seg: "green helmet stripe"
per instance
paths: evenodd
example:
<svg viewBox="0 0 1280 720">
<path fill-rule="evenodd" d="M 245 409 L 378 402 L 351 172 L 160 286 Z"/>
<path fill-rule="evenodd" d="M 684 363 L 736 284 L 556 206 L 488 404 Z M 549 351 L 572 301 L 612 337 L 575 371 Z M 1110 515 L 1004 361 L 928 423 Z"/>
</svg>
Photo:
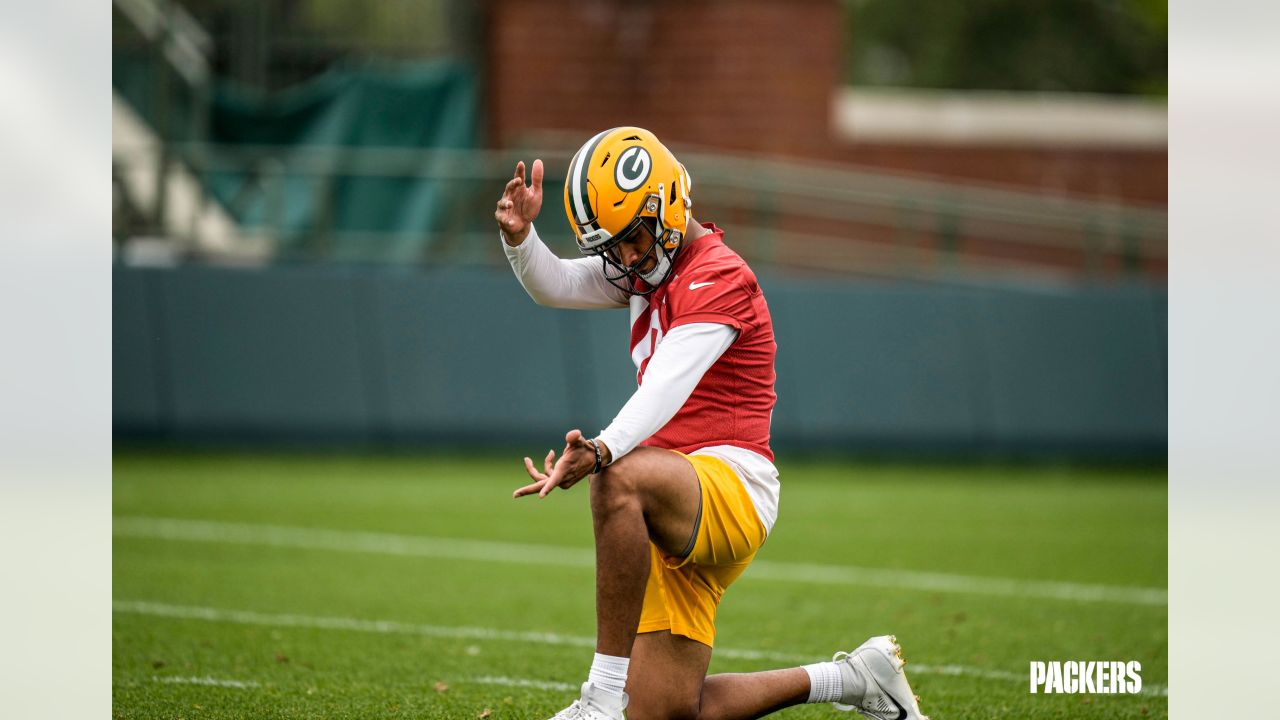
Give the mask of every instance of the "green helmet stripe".
<svg viewBox="0 0 1280 720">
<path fill-rule="evenodd" d="M 591 207 L 588 191 L 588 172 L 592 158 L 596 150 L 605 137 L 614 130 L 606 130 L 598 134 L 587 143 L 581 150 L 575 166 L 571 168 L 571 179 L 573 183 L 573 191 L 571 195 L 571 200 L 576 201 L 574 205 L 575 217 L 580 225 L 590 224 L 593 230 L 598 227 L 595 222 L 597 215 Z"/>
</svg>

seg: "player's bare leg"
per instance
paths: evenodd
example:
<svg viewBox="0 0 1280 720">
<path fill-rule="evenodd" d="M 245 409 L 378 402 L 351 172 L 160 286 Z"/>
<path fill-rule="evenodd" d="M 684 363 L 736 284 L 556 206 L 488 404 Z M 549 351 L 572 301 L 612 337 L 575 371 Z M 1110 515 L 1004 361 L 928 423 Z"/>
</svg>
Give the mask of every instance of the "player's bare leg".
<svg viewBox="0 0 1280 720">
<path fill-rule="evenodd" d="M 835 702 L 840 710 L 858 709 L 865 717 L 926 720 L 902 672 L 901 659 L 893 659 L 899 650 L 891 635 L 873 638 L 852 653 L 838 653 L 836 662 L 750 673 L 727 673 L 704 677 L 711 655 L 711 648 L 690 639 L 664 631 L 639 634 L 634 645 L 627 689 L 632 701 L 628 713 L 629 720 L 743 720 L 762 717 L 787 707 L 806 703 Z"/>
<path fill-rule="evenodd" d="M 705 677 L 712 651 L 708 645 L 665 631 L 636 634 L 650 567 L 649 540 L 669 555 L 677 556 L 687 549 L 696 527 L 701 492 L 696 472 L 686 459 L 671 451 L 638 447 L 592 481 L 592 505 L 597 552 L 597 653 L 631 658 L 626 687 L 629 696 L 628 715 L 629 720 L 695 718 L 754 718 L 809 699 L 809 675 L 800 668 L 745 674 L 727 674 Z"/>
<path fill-rule="evenodd" d="M 637 636 L 632 652 L 632 659 L 626 689 L 631 700 L 628 712 L 628 720 L 644 720 L 652 718 L 693 718 L 698 716 L 705 677 L 712 652 L 709 646 L 665 631 L 643 633 Z"/>
<path fill-rule="evenodd" d="M 728 719 L 761 717 L 782 708 L 805 702 L 809 696 L 809 677 L 803 669 L 797 668 L 751 673 L 739 673 L 705 676 L 712 652 L 711 648 L 699 642 L 664 631 L 640 634 L 636 639 L 627 687 L 631 702 L 628 712 L 628 720 L 679 719 Z"/>
<path fill-rule="evenodd" d="M 689 547 L 697 527 L 701 490 L 696 471 L 687 459 L 672 451 L 640 447 L 609 467 L 592 480 L 591 502 L 597 547 L 597 654 L 581 698 L 555 717 L 559 718 L 621 720 L 630 696 L 630 718 L 712 718 L 727 719 L 760 717 L 782 708 L 801 703 L 834 702 L 839 709 L 857 709 L 868 717 L 924 720 L 902 670 L 901 651 L 892 635 L 873 638 L 850 653 L 839 653 L 834 661 L 781 670 L 705 677 L 712 650 L 704 644 L 663 631 L 636 635 L 650 568 L 650 541 L 668 556 L 681 556 Z M 535 472 L 528 458 L 525 463 L 536 483 L 516 491 L 516 497 L 546 488 L 556 480 Z M 585 443 L 575 429 L 566 438 L 568 450 Z"/>
<path fill-rule="evenodd" d="M 597 653 L 631 658 L 626 685 L 629 697 L 628 716 L 629 720 L 696 718 L 756 718 L 785 707 L 806 702 L 810 697 L 810 677 L 803 668 L 706 676 L 712 650 L 708 645 L 664 631 L 636 634 L 650 567 L 649 540 L 673 557 L 685 551 L 695 530 L 701 492 L 695 470 L 685 458 L 665 450 L 639 447 L 592 481 L 592 508 L 597 544 Z"/>
<path fill-rule="evenodd" d="M 747 673 L 731 673 L 712 675 L 705 679 L 698 718 L 717 719 L 756 718 L 765 716 L 783 708 L 805 703 L 809 697 L 810 680 L 803 668 L 793 667 L 784 669 Z"/>
<path fill-rule="evenodd" d="M 696 471 L 686 459 L 671 451 L 654 448 L 637 448 L 595 477 L 591 484 L 591 504 L 596 542 L 597 652 L 606 655 L 629 658 L 636 637 L 650 565 L 649 541 L 670 555 L 678 555 L 686 549 L 695 530 L 700 500 L 700 489 Z"/>
<path fill-rule="evenodd" d="M 679 556 L 687 551 L 696 530 L 701 501 L 701 487 L 693 463 L 676 452 L 654 448 L 637 448 L 599 473 L 591 482 L 591 501 L 597 553 L 597 651 L 580 698 L 555 718 L 620 720 L 627 703 L 625 684 L 629 673 L 630 655 L 642 611 L 650 564 L 651 543 L 666 554 Z M 599 457 L 597 447 L 576 429 L 566 434 L 566 448 L 558 462 L 550 451 L 544 461 L 545 474 L 537 471 L 529 457 L 524 462 L 533 483 L 515 490 L 513 498 L 537 493 L 542 498 L 555 487 L 568 488 L 577 482 Z"/>
</svg>

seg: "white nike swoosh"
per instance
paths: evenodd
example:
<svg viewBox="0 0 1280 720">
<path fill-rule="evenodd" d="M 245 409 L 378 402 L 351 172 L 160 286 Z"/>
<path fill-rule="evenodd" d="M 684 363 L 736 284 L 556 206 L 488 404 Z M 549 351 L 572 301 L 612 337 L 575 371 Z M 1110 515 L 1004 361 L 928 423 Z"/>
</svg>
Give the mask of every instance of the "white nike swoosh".
<svg viewBox="0 0 1280 720">
<path fill-rule="evenodd" d="M 708 282 L 702 282 L 700 283 L 694 282 L 689 285 L 689 289 L 692 290 L 715 284 L 713 280 Z"/>
</svg>

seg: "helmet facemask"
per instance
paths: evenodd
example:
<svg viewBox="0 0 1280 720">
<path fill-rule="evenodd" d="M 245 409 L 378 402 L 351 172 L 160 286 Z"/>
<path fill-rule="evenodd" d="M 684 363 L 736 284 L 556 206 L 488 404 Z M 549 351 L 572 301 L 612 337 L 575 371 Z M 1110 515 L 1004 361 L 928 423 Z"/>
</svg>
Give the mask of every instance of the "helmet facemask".
<svg viewBox="0 0 1280 720">
<path fill-rule="evenodd" d="M 667 250 L 668 244 L 661 239 L 665 236 L 669 237 L 673 234 L 678 238 L 680 232 L 673 230 L 659 231 L 660 219 L 653 217 L 637 217 L 623 232 L 613 238 L 596 253 L 602 258 L 604 276 L 611 284 L 633 295 L 645 296 L 652 293 L 668 278 L 681 246 L 677 238 L 674 250 Z M 637 239 L 646 234 L 650 236 L 650 245 L 632 265 L 626 265 L 617 250 L 621 243 Z M 650 258 L 656 258 L 652 268 L 646 272 L 639 270 L 649 263 Z M 641 284 L 648 289 L 638 289 Z"/>
</svg>

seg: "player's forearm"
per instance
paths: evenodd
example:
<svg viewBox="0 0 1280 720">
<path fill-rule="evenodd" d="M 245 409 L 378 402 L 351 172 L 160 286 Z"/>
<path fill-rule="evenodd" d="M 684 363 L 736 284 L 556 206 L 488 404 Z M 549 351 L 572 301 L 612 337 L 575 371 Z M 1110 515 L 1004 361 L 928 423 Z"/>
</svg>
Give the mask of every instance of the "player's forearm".
<svg viewBox="0 0 1280 720">
<path fill-rule="evenodd" d="M 737 331 L 730 326 L 711 323 L 695 323 L 674 328 L 659 344 L 646 367 L 643 382 L 606 429 L 597 438 L 608 448 L 611 462 L 624 456 L 663 427 L 683 406 L 703 376 L 737 337 Z"/>
<path fill-rule="evenodd" d="M 503 237 L 504 253 L 525 290 L 537 304 L 553 307 L 577 309 L 612 308 L 624 306 L 626 302 L 621 291 L 607 284 L 602 275 L 600 268 L 591 263 L 578 260 L 564 260 L 556 256 L 540 239 L 534 227 L 530 224 L 527 237 L 514 247 Z"/>
</svg>

